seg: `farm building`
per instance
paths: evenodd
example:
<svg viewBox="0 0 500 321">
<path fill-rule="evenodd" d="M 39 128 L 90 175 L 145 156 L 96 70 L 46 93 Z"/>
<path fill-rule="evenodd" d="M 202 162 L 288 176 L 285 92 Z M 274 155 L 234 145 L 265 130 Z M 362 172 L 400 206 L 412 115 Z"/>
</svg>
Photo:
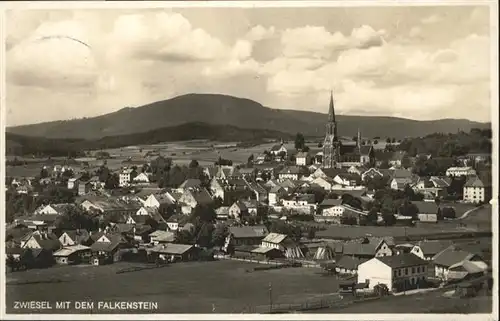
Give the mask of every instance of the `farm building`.
<svg viewBox="0 0 500 321">
<path fill-rule="evenodd" d="M 279 250 L 284 253 L 285 257 L 290 258 L 304 258 L 304 255 L 297 243 L 290 239 L 287 235 L 275 233 L 270 233 L 262 240 L 261 247 L 266 248 L 275 248 Z"/>
<path fill-rule="evenodd" d="M 91 255 L 91 248 L 87 246 L 79 244 L 75 244 L 77 245 L 66 246 L 59 250 L 52 254 L 53 255 L 57 264 L 76 264 L 80 263 L 89 262 Z"/>
<path fill-rule="evenodd" d="M 191 260 L 196 259 L 197 255 L 197 249 L 193 245 L 179 244 L 168 243 L 166 244 L 160 244 L 156 246 L 149 250 L 152 254 L 163 260 L 172 262 L 177 261 L 187 261 Z"/>
</svg>

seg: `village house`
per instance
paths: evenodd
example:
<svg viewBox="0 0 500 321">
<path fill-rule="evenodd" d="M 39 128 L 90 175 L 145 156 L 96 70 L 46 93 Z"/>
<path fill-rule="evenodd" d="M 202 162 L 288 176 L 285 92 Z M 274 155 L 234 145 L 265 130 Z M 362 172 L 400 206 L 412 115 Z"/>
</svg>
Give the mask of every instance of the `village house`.
<svg viewBox="0 0 500 321">
<path fill-rule="evenodd" d="M 149 234 L 150 242 L 151 244 L 156 245 L 162 243 L 173 243 L 175 239 L 175 233 L 170 231 L 157 230 Z"/>
<path fill-rule="evenodd" d="M 158 208 L 158 209 L 163 206 L 170 206 L 175 204 L 176 203 L 176 199 L 171 196 L 170 194 L 166 193 L 162 194 L 150 194 L 143 202 L 140 198 L 144 207 Z"/>
<path fill-rule="evenodd" d="M 148 251 L 154 256 L 161 260 L 169 262 L 184 261 L 188 261 L 196 259 L 197 255 L 197 249 L 192 245 L 181 244 L 167 243 L 163 243 L 157 245 Z"/>
<path fill-rule="evenodd" d="M 93 242 L 92 241 L 90 237 L 90 233 L 87 230 L 83 229 L 79 229 L 75 230 L 69 230 L 63 231 L 63 232 L 59 238 L 59 242 L 60 242 L 62 246 L 66 247 L 80 244 L 85 245 L 89 245 Z"/>
<path fill-rule="evenodd" d="M 185 191 L 185 192 L 180 199 L 179 202 L 182 206 L 182 210 L 183 214 L 191 214 L 193 209 L 197 206 L 206 206 L 212 204 L 213 200 L 207 190 L 203 188 L 198 189 L 192 189 Z"/>
<path fill-rule="evenodd" d="M 96 212 L 100 213 L 105 217 L 121 217 L 124 219 L 130 215 L 135 214 L 141 208 L 142 204 L 138 202 L 132 201 L 127 199 L 109 198 L 90 198 L 85 200 L 79 205 L 84 209 L 89 212 Z"/>
<path fill-rule="evenodd" d="M 410 253 L 406 253 L 400 255 L 380 257 L 376 257 L 358 265 L 358 283 L 367 283 L 369 288 L 372 289 L 379 284 L 384 284 L 388 287 L 389 291 L 398 292 L 417 288 L 425 285 L 427 277 L 427 270 L 428 262 Z"/>
<path fill-rule="evenodd" d="M 255 245 L 259 245 L 262 241 L 269 233 L 267 229 L 264 225 L 258 225 L 254 226 L 229 226 L 229 233 L 226 242 L 235 246 L 239 246 L 246 245 L 244 246 Z"/>
<path fill-rule="evenodd" d="M 307 152 L 298 152 L 295 157 L 297 166 L 307 166 L 311 164 L 311 157 L 309 153 Z"/>
<path fill-rule="evenodd" d="M 429 177 L 423 177 L 419 178 L 415 185 L 413 187 L 414 190 L 423 194 L 429 193 L 435 198 L 437 197 L 442 198 L 447 195 L 447 189 L 450 185 L 451 181 L 449 178 L 444 178 L 433 176 Z"/>
<path fill-rule="evenodd" d="M 467 176 L 465 177 L 473 176 L 477 175 L 476 171 L 471 167 L 451 167 L 446 170 L 446 176 L 453 177 L 454 177 Z"/>
<path fill-rule="evenodd" d="M 342 254 L 345 255 L 365 259 L 370 259 L 374 257 L 379 257 L 390 256 L 393 254 L 391 249 L 385 240 L 381 239 L 373 240 L 366 238 L 359 242 L 347 242 L 342 244 Z"/>
<path fill-rule="evenodd" d="M 352 166 L 348 168 L 347 171 L 348 174 L 353 174 L 359 176 L 359 180 L 360 179 L 362 174 L 367 171 L 367 170 L 368 169 L 363 166 Z"/>
<path fill-rule="evenodd" d="M 309 172 L 307 168 L 299 166 L 288 166 L 290 167 L 286 167 L 278 173 L 278 179 L 281 181 L 288 179 L 293 180 L 298 180 L 305 176 L 309 174 Z"/>
<path fill-rule="evenodd" d="M 227 179 L 234 178 L 234 173 L 236 169 L 236 167 L 234 166 L 227 166 L 223 165 L 225 166 L 218 166 L 218 170 L 215 176 L 216 179 L 223 179 L 223 180 Z"/>
<path fill-rule="evenodd" d="M 333 179 L 331 179 L 327 177 L 317 177 L 312 180 L 311 185 L 313 185 L 313 184 L 320 187 L 324 190 L 326 191 L 330 191 L 333 188 L 334 184 Z"/>
<path fill-rule="evenodd" d="M 279 156 L 284 155 L 285 158 L 288 154 L 288 151 L 286 147 L 285 148 L 284 143 L 282 140 L 280 144 L 278 144 L 274 145 L 270 150 L 270 154 L 272 155 L 276 158 L 277 157 L 281 157 Z"/>
<path fill-rule="evenodd" d="M 238 169 L 238 177 L 242 178 L 248 181 L 252 181 L 256 179 L 257 175 L 257 169 L 252 167 L 250 168 L 245 168 L 247 167 Z"/>
<path fill-rule="evenodd" d="M 74 178 L 69 178 L 67 184 L 67 188 L 70 189 L 74 189 L 78 184 L 78 182 L 80 178 L 78 177 L 72 177 Z"/>
<path fill-rule="evenodd" d="M 254 192 L 255 197 L 258 202 L 263 202 L 267 201 L 268 197 L 268 192 L 260 183 L 256 182 L 247 182 L 250 189 L 250 190 Z"/>
<path fill-rule="evenodd" d="M 412 184 L 412 179 L 410 178 L 393 178 L 390 182 L 390 188 L 394 190 L 403 190 L 408 186 Z"/>
<path fill-rule="evenodd" d="M 287 193 L 285 189 L 283 187 L 279 186 L 274 186 L 276 187 L 272 187 L 269 192 L 268 201 L 270 206 L 273 206 L 280 203 L 282 199 Z"/>
<path fill-rule="evenodd" d="M 91 247 L 79 244 L 65 246 L 59 250 L 53 253 L 53 256 L 57 264 L 70 264 L 89 263 L 91 255 Z"/>
<path fill-rule="evenodd" d="M 432 260 L 435 255 L 446 249 L 451 246 L 453 242 L 449 240 L 426 240 L 417 242 L 411 249 L 410 252 L 425 260 Z"/>
<path fill-rule="evenodd" d="M 342 186 L 349 187 L 355 187 L 361 185 L 361 180 L 359 175 L 346 173 L 342 173 L 337 175 L 333 178 L 334 183 L 335 183 Z"/>
<path fill-rule="evenodd" d="M 96 241 L 91 245 L 91 249 L 93 256 L 91 262 L 94 265 L 98 265 L 112 263 L 121 260 L 121 256 L 120 249 L 130 248 L 130 244 L 121 233 L 113 233 L 100 232 L 91 236 Z"/>
<path fill-rule="evenodd" d="M 59 204 L 51 204 L 43 206 L 43 205 L 37 209 L 35 210 L 35 214 L 50 215 L 62 215 L 67 213 L 75 209 L 76 205 L 69 203 L 61 203 Z"/>
<path fill-rule="evenodd" d="M 287 235 L 275 233 L 270 233 L 262 240 L 260 248 L 270 249 L 278 249 L 283 253 L 286 258 L 290 258 L 295 259 L 305 257 L 301 249 L 297 243 L 291 239 Z"/>
<path fill-rule="evenodd" d="M 216 214 L 217 220 L 227 220 L 229 217 L 229 208 L 231 207 L 225 206 L 221 206 L 215 210 Z"/>
<path fill-rule="evenodd" d="M 149 184 L 150 182 L 148 175 L 144 173 L 141 173 L 132 179 L 134 180 L 132 180 L 134 184 Z"/>
<path fill-rule="evenodd" d="M 268 155 L 263 153 L 261 154 L 259 154 L 255 157 L 254 162 L 256 164 L 263 164 L 270 161 L 271 159 L 272 158 Z"/>
<path fill-rule="evenodd" d="M 361 180 L 364 181 L 368 178 L 372 178 L 371 179 L 378 177 L 380 178 L 383 177 L 388 176 L 388 173 L 383 171 L 383 170 L 375 168 L 370 168 L 361 174 Z"/>
<path fill-rule="evenodd" d="M 251 197 L 254 193 L 248 184 L 244 179 L 238 178 L 231 178 L 227 179 L 213 179 L 210 184 L 210 189 L 212 193 L 213 198 L 221 198 L 223 206 L 229 206 L 239 199 L 244 198 Z"/>
<path fill-rule="evenodd" d="M 52 252 L 56 251 L 61 248 L 61 244 L 59 240 L 55 234 L 45 232 L 35 231 L 29 235 L 24 238 L 21 242 L 21 248 L 25 249 L 29 248 L 30 249 L 41 249 Z"/>
<path fill-rule="evenodd" d="M 342 275 L 356 275 L 358 270 L 359 265 L 369 260 L 367 259 L 359 258 L 354 256 L 344 255 L 343 255 L 336 261 L 336 265 L 335 270 L 338 273 Z"/>
<path fill-rule="evenodd" d="M 438 219 L 439 210 L 439 206 L 435 202 L 417 201 L 410 202 L 418 208 L 418 218 L 420 222 L 425 222 L 436 223 Z"/>
<path fill-rule="evenodd" d="M 448 279 L 448 275 L 450 268 L 455 265 L 464 261 L 468 261 L 479 267 L 485 268 L 483 269 L 486 270 L 488 265 L 484 261 L 478 254 L 471 253 L 467 251 L 462 250 L 459 245 L 454 244 L 442 251 L 435 255 L 432 260 L 434 267 L 435 277 L 439 279 L 446 280 Z"/>
<path fill-rule="evenodd" d="M 92 185 L 90 182 L 86 181 L 79 181 L 77 185 L 78 187 L 78 195 L 81 196 L 85 195 L 91 191 L 92 189 Z"/>
<path fill-rule="evenodd" d="M 201 180 L 198 179 L 188 178 L 179 186 L 178 191 L 182 193 L 183 192 L 186 190 L 195 189 L 201 188 L 201 184 L 202 184 Z"/>
<path fill-rule="evenodd" d="M 236 202 L 232 204 L 229 208 L 229 216 L 227 216 L 231 219 L 234 219 L 239 222 L 240 221 L 244 218 L 249 216 L 248 209 L 245 204 L 241 201 L 236 201 Z"/>
<path fill-rule="evenodd" d="M 476 175 L 468 179 L 464 185 L 463 190 L 463 200 L 467 202 L 473 203 L 488 202 L 491 198 L 491 185 L 485 183 L 480 179 Z"/>
</svg>

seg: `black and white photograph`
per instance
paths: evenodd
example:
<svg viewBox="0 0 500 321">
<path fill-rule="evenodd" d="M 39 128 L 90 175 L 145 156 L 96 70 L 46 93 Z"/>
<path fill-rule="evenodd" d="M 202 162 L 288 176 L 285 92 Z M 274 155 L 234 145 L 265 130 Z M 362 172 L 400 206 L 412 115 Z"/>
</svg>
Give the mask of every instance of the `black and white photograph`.
<svg viewBox="0 0 500 321">
<path fill-rule="evenodd" d="M 4 45 L 0 52 L 1 184 L 1 319 L 112 318 L 168 319 L 177 317 L 238 319 L 249 318 L 298 320 L 307 318 L 373 320 L 400 317 L 489 320 L 498 319 L 498 177 L 498 4 L 494 1 L 326 1 L 316 2 L 260 1 L 115 2 L 0 3 L 0 40 Z"/>
</svg>

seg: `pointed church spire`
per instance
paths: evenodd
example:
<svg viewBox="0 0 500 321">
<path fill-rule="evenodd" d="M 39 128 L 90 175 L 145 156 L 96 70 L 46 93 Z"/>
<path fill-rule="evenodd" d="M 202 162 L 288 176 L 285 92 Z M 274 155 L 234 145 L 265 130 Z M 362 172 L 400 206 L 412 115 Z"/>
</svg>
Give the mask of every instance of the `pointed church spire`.
<svg viewBox="0 0 500 321">
<path fill-rule="evenodd" d="M 329 121 L 331 122 L 335 122 L 335 115 L 333 99 L 333 91 L 332 89 L 331 93 L 329 109 Z"/>
</svg>

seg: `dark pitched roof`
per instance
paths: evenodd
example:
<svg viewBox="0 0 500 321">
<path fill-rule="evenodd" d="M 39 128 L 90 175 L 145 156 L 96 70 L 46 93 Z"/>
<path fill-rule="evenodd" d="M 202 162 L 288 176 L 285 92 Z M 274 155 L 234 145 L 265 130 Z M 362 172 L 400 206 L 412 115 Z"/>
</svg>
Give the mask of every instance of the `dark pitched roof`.
<svg viewBox="0 0 500 321">
<path fill-rule="evenodd" d="M 469 260 L 476 255 L 460 249 L 459 246 L 453 245 L 433 256 L 433 260 L 436 265 L 440 265 L 448 267 L 465 260 Z"/>
<path fill-rule="evenodd" d="M 321 170 L 327 177 L 332 178 L 333 178 L 339 174 L 346 173 L 347 173 L 347 169 L 341 168 L 342 169 L 332 168 L 322 168 Z"/>
<path fill-rule="evenodd" d="M 431 240 L 429 241 L 421 241 L 416 244 L 417 245 L 418 245 L 425 256 L 433 256 L 447 248 L 453 244 L 453 242 L 449 240 Z"/>
<path fill-rule="evenodd" d="M 360 264 L 365 262 L 369 259 L 362 259 L 355 257 L 347 255 L 343 255 L 336 263 L 337 267 L 352 270 L 356 270 Z"/>
<path fill-rule="evenodd" d="M 392 268 L 399 268 L 410 267 L 420 265 L 427 265 L 428 262 L 415 255 L 411 253 L 405 253 L 398 255 L 381 257 L 377 257 L 377 259 Z"/>
<path fill-rule="evenodd" d="M 437 214 L 438 212 L 438 208 L 439 208 L 435 202 L 415 201 L 410 202 L 415 205 L 418 208 L 419 212 L 418 210 L 419 213 L 432 214 Z"/>
<path fill-rule="evenodd" d="M 478 178 L 480 177 L 475 176 L 470 178 L 469 178 L 465 184 L 464 187 L 485 187 L 485 184 Z"/>
<path fill-rule="evenodd" d="M 58 238 L 53 234 L 46 234 L 40 233 L 40 234 L 36 232 L 32 234 L 33 237 L 37 242 L 43 249 L 52 251 L 57 250 L 61 247 L 61 244 Z"/>
<path fill-rule="evenodd" d="M 240 227 L 229 227 L 229 232 L 236 238 L 264 238 L 268 233 L 268 229 L 264 226 L 244 226 Z"/>
<path fill-rule="evenodd" d="M 342 199 L 324 199 L 322 203 L 318 206 L 325 207 L 330 207 L 337 206 L 342 204 Z"/>
<path fill-rule="evenodd" d="M 195 179 L 189 178 L 191 179 L 186 179 L 180 186 L 180 188 L 184 189 L 193 188 L 199 187 L 201 185 L 201 181 L 199 179 Z"/>
<path fill-rule="evenodd" d="M 80 229 L 82 230 L 70 230 L 64 231 L 74 242 L 79 243 L 87 241 L 90 237 L 90 235 L 88 231 L 84 229 Z"/>
</svg>

